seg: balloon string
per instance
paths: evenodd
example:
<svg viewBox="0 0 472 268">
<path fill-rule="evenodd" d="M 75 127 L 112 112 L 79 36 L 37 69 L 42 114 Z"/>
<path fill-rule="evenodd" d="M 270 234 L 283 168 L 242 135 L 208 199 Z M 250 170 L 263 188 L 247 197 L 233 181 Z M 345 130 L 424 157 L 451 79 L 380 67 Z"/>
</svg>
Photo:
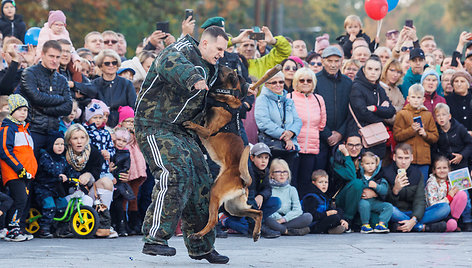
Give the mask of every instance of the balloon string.
<svg viewBox="0 0 472 268">
<path fill-rule="evenodd" d="M 380 33 L 382 26 L 383 19 L 382 19 L 378 21 L 377 24 L 377 28 L 376 39 L 379 39 L 380 35 Z M 375 49 L 377 48 L 379 44 L 377 42 L 375 45 Z"/>
</svg>

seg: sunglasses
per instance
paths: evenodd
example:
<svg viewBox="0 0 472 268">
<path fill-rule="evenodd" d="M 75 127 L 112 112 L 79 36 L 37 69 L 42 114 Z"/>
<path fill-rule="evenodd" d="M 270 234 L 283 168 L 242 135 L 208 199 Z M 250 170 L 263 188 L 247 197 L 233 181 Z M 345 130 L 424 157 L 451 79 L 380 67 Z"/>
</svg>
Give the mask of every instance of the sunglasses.
<svg viewBox="0 0 472 268">
<path fill-rule="evenodd" d="M 312 62 L 308 63 L 312 66 L 318 65 L 316 66 L 322 66 L 322 63 L 320 62 Z"/>
<path fill-rule="evenodd" d="M 118 43 L 118 40 L 106 40 L 105 39 L 104 44 L 114 44 Z"/>
<path fill-rule="evenodd" d="M 404 52 L 408 51 L 413 49 L 415 47 L 401 47 L 401 51 Z"/>
<path fill-rule="evenodd" d="M 313 80 L 311 79 L 299 79 L 300 84 L 301 83 L 305 83 L 305 82 L 309 84 L 313 82 Z"/>
<path fill-rule="evenodd" d="M 289 70 L 296 71 L 297 71 L 298 68 L 295 66 L 289 67 L 291 66 L 288 66 L 283 69 L 286 71 L 291 71 Z"/>
<path fill-rule="evenodd" d="M 267 82 L 267 84 L 272 85 L 276 85 L 277 84 L 282 85 L 286 82 L 282 81 L 274 81 L 272 82 Z"/>
<path fill-rule="evenodd" d="M 111 62 L 103 62 L 103 65 L 108 66 L 117 66 L 118 65 L 118 61 L 113 61 Z"/>
</svg>

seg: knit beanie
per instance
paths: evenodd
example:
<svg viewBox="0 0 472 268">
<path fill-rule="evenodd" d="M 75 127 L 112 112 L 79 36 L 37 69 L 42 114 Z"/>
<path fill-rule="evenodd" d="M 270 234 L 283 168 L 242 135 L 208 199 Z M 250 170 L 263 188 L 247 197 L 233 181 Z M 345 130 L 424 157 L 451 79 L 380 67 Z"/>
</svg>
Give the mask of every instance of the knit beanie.
<svg viewBox="0 0 472 268">
<path fill-rule="evenodd" d="M 115 129 L 115 133 L 114 133 L 116 138 L 122 138 L 129 142 L 129 141 L 131 138 L 131 136 L 129 132 L 126 128 L 122 127 L 120 127 Z"/>
<path fill-rule="evenodd" d="M 102 101 L 97 99 L 93 99 L 92 98 L 91 103 L 97 103 L 102 109 L 104 113 L 108 113 L 109 114 L 110 112 L 109 107 Z"/>
<path fill-rule="evenodd" d="M 469 85 L 469 88 L 472 84 L 472 77 L 468 72 L 462 71 L 456 71 L 458 72 L 454 73 L 451 79 L 451 85 L 453 85 L 454 80 L 458 77 L 463 77 L 468 81 Z"/>
<path fill-rule="evenodd" d="M 319 54 L 320 54 L 320 51 L 325 49 L 326 48 L 330 45 L 329 40 L 329 35 L 325 33 L 321 36 L 316 37 L 315 48 L 315 52 Z"/>
<path fill-rule="evenodd" d="M 104 113 L 104 112 L 100 105 L 96 103 L 90 103 L 85 109 L 85 121 L 88 122 L 93 116 L 98 115 L 103 115 Z"/>
<path fill-rule="evenodd" d="M 8 96 L 8 103 L 10 114 L 10 115 L 12 114 L 18 109 L 22 107 L 27 107 L 28 109 L 28 103 L 26 99 L 22 96 L 18 94 L 12 94 Z"/>
<path fill-rule="evenodd" d="M 295 62 L 296 62 L 298 68 L 300 68 L 304 66 L 303 62 L 304 61 L 299 58 L 300 57 L 294 56 L 290 56 L 287 58 Z"/>
<path fill-rule="evenodd" d="M 428 76 L 433 75 L 437 78 L 438 82 L 440 82 L 440 78 L 438 73 L 433 69 L 429 69 L 427 70 L 423 73 L 423 74 L 421 78 L 421 84 L 423 84 L 424 79 Z"/>
<path fill-rule="evenodd" d="M 65 26 L 66 24 L 66 17 L 64 13 L 60 10 L 56 10 L 54 11 L 50 11 L 49 14 L 48 21 L 48 25 L 49 27 L 55 23 L 56 21 L 63 22 Z"/>
<path fill-rule="evenodd" d="M 119 121 L 117 122 L 121 123 L 125 120 L 129 118 L 134 118 L 134 113 L 133 109 L 129 106 L 120 106 L 118 109 L 119 117 Z"/>
<path fill-rule="evenodd" d="M 46 150 L 53 159 L 57 161 L 57 160 L 61 158 L 59 157 L 64 154 L 64 151 L 61 155 L 57 155 L 53 150 L 54 143 L 55 143 L 57 139 L 61 138 L 64 139 L 64 134 L 60 131 L 52 131 L 48 132 L 47 142 L 46 146 Z"/>
<path fill-rule="evenodd" d="M 11 0 L 2 0 L 1 3 L 1 13 L 2 17 L 4 16 L 3 9 L 4 5 L 8 3 L 11 3 L 16 9 L 16 5 L 15 1 Z"/>
</svg>

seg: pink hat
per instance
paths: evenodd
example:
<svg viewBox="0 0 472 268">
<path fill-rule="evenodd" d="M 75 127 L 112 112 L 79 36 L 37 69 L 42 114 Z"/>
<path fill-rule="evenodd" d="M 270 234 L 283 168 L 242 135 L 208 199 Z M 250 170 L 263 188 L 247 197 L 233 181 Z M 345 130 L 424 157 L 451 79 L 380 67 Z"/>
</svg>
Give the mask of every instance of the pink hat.
<svg viewBox="0 0 472 268">
<path fill-rule="evenodd" d="M 320 51 L 323 50 L 330 45 L 329 40 L 329 35 L 325 33 L 321 36 L 316 37 L 315 48 L 315 52 L 319 54 Z"/>
<path fill-rule="evenodd" d="M 135 118 L 133 109 L 129 106 L 120 106 L 118 109 L 119 117 L 119 121 L 117 122 L 121 123 L 125 120 L 129 118 Z"/>
<path fill-rule="evenodd" d="M 85 108 L 85 121 L 88 122 L 93 116 L 98 115 L 102 115 L 104 114 L 103 110 L 99 104 L 95 103 L 91 103 L 86 107 Z"/>
<path fill-rule="evenodd" d="M 102 101 L 97 99 L 93 99 L 92 98 L 91 103 L 95 103 L 99 104 L 104 113 L 108 113 L 109 114 L 110 112 L 109 107 Z"/>
<path fill-rule="evenodd" d="M 115 137 L 118 138 L 123 138 L 127 141 L 129 142 L 131 138 L 131 136 L 129 132 L 126 128 L 120 127 L 115 129 Z"/>
<path fill-rule="evenodd" d="M 288 59 L 290 59 L 296 62 L 299 66 L 299 68 L 304 66 L 303 62 L 299 57 L 295 56 L 289 56 Z"/>
<path fill-rule="evenodd" d="M 56 22 L 58 21 L 63 23 L 66 24 L 66 17 L 64 13 L 60 10 L 53 10 L 55 11 L 50 11 L 49 14 L 48 21 L 48 25 L 50 26 Z"/>
</svg>

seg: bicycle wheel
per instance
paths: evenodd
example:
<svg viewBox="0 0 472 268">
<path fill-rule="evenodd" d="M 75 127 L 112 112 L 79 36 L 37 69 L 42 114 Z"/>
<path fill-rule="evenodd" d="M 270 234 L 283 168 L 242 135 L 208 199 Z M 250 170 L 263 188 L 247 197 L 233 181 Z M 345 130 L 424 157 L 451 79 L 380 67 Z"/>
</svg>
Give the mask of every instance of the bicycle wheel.
<svg viewBox="0 0 472 268">
<path fill-rule="evenodd" d="M 81 222 L 79 214 L 77 210 L 74 211 L 70 223 L 71 230 L 75 237 L 80 238 L 87 238 L 92 237 L 95 233 L 98 227 L 99 217 L 96 211 L 92 208 L 88 206 L 80 206 L 80 212 L 82 216 L 83 222 Z"/>
<path fill-rule="evenodd" d="M 41 216 L 41 214 L 38 209 L 34 208 L 30 208 L 27 220 L 26 221 L 27 224 L 25 228 L 29 233 L 34 234 L 39 231 L 40 227 L 38 221 L 38 220 Z"/>
</svg>

